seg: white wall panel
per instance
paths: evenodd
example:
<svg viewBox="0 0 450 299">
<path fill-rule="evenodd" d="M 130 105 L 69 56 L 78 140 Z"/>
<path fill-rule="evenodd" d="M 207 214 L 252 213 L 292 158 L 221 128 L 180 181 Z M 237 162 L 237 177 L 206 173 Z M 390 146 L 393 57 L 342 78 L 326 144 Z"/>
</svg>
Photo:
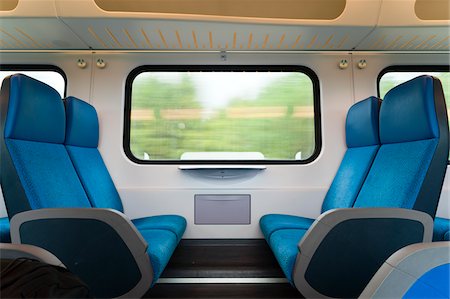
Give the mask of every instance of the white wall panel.
<svg viewBox="0 0 450 299">
<path fill-rule="evenodd" d="M 68 79 L 68 95 L 73 95 L 90 102 L 97 108 L 100 120 L 100 150 L 122 198 L 126 213 L 131 218 L 160 214 L 176 213 L 186 217 L 189 223 L 185 238 L 261 238 L 258 224 L 259 218 L 266 213 L 286 213 L 315 218 L 319 214 L 322 201 L 345 151 L 344 123 L 347 110 L 355 102 L 377 93 L 376 79 L 380 71 L 391 65 L 448 64 L 449 54 L 403 54 L 359 52 L 351 53 L 258 53 L 254 52 L 230 53 L 226 62 L 221 61 L 219 53 L 161 52 L 157 53 L 85 52 L 69 52 L 65 53 L 1 53 L 0 59 L 3 64 L 53 64 L 64 70 Z M 315 71 L 320 80 L 322 123 L 322 151 L 315 161 L 306 165 L 267 165 L 267 169 L 252 177 L 228 180 L 199 178 L 178 169 L 178 165 L 139 165 L 132 162 L 125 156 L 122 144 L 123 132 L 125 79 L 132 69 L 145 64 L 199 64 L 206 65 L 225 64 L 236 65 L 245 64 L 304 65 Z M 251 194 L 251 225 L 194 225 L 194 194 Z M 450 177 L 447 173 L 437 216 L 450 218 Z M 341 71 L 337 65 L 342 58 L 350 61 L 350 68 Z M 89 65 L 84 69 L 77 68 L 76 61 L 82 57 Z M 97 68 L 93 63 L 98 59 L 102 59 L 107 63 L 104 69 Z M 368 63 L 366 69 L 359 69 L 356 64 L 363 59 Z M 6 214 L 0 204 L 0 216 Z"/>
<path fill-rule="evenodd" d="M 338 69 L 338 62 L 344 58 L 350 59 L 349 54 L 275 54 L 235 53 L 229 54 L 226 62 L 222 62 L 218 53 L 135 53 L 127 55 L 112 53 L 97 53 L 94 59 L 101 58 L 107 63 L 106 69 L 95 69 L 92 101 L 99 114 L 101 131 L 100 149 L 116 184 L 121 193 L 126 213 L 132 218 L 161 213 L 177 213 L 185 216 L 190 224 L 187 236 L 191 238 L 228 237 L 243 237 L 247 238 L 260 237 L 258 219 L 263 214 L 276 211 L 313 217 L 318 215 L 325 191 L 329 186 L 345 150 L 344 124 L 347 109 L 353 102 L 353 95 L 351 79 L 351 69 L 343 70 Z M 122 147 L 125 83 L 125 79 L 131 70 L 143 64 L 228 64 L 232 65 L 253 64 L 304 65 L 315 71 L 320 79 L 323 143 L 322 151 L 317 160 L 307 165 L 267 165 L 267 169 L 250 178 L 232 180 L 210 179 L 201 179 L 178 169 L 178 165 L 137 165 L 126 158 Z M 236 227 L 227 225 L 209 226 L 193 226 L 194 193 L 205 193 L 252 194 L 252 225 Z"/>
</svg>

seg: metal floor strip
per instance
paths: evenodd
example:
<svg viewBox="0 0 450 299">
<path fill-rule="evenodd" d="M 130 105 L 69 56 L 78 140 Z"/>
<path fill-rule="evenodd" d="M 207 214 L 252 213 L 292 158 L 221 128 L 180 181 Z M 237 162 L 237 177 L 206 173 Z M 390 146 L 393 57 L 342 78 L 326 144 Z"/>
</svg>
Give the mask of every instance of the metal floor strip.
<svg viewBox="0 0 450 299">
<path fill-rule="evenodd" d="M 237 283 L 248 284 L 267 284 L 284 283 L 288 283 L 287 278 L 161 278 L 156 282 L 159 284 L 233 284 Z"/>
</svg>

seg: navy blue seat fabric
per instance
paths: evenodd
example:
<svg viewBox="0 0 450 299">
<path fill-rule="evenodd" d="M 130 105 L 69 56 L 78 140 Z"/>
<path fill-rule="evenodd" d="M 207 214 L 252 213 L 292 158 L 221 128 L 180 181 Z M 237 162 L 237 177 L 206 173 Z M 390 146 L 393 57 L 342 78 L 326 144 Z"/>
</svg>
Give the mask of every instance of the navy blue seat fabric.
<svg viewBox="0 0 450 299">
<path fill-rule="evenodd" d="M 68 97 L 65 102 L 67 122 L 65 143 L 67 151 L 89 199 L 93 207 L 102 208 L 110 208 L 123 212 L 122 202 L 111 177 L 98 150 L 99 126 L 98 117 L 95 108 L 89 104 L 81 100 L 74 97 Z M 186 228 L 186 221 L 183 217 L 176 215 L 162 215 L 136 219 L 132 221 L 149 245 L 149 253 L 154 271 L 154 282 L 158 279 L 181 238 Z"/>
<path fill-rule="evenodd" d="M 450 220 L 448 219 L 436 217 L 434 222 L 433 235 L 433 242 L 440 241 L 450 241 Z"/>
<path fill-rule="evenodd" d="M 0 218 L 0 243 L 9 243 L 11 242 L 10 233 L 10 226 L 8 217 L 3 217 L 5 218 Z"/>
<path fill-rule="evenodd" d="M 374 97 L 370 97 L 353 105 L 348 112 L 346 122 L 346 142 L 348 148 L 322 205 L 322 212 L 336 208 L 352 207 L 371 166 L 379 147 L 378 127 L 379 109 L 380 102 L 378 98 Z M 297 247 L 298 243 L 314 221 L 315 220 L 297 216 L 274 214 L 264 215 L 260 220 L 260 227 L 269 245 L 273 251 L 287 278 L 292 282 L 292 272 L 295 260 L 298 252 Z"/>
</svg>

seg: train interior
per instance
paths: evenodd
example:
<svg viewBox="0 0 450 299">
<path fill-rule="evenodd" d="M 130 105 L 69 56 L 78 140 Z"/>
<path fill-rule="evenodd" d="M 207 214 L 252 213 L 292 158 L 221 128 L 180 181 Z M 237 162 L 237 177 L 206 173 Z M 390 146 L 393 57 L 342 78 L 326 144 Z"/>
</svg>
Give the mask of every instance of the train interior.
<svg viewBox="0 0 450 299">
<path fill-rule="evenodd" d="M 0 0 L 0 77 L 3 81 L 0 94 L 1 143 L 0 170 L 0 219 L 1 297 L 52 297 L 26 287 L 32 280 L 11 280 L 11 262 L 23 257 L 64 269 L 80 280 L 75 297 L 124 298 L 450 298 L 450 178 L 449 171 L 450 59 L 450 0 L 100 0 Z"/>
</svg>

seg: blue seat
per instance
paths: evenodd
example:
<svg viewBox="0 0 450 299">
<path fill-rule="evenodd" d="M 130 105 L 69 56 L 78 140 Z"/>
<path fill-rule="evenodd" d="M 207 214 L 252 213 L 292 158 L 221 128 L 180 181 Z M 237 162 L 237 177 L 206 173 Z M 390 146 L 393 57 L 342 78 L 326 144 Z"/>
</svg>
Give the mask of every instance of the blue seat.
<svg viewBox="0 0 450 299">
<path fill-rule="evenodd" d="M 450 220 L 448 219 L 436 217 L 434 222 L 433 237 L 433 242 L 444 241 L 450 241 Z"/>
<path fill-rule="evenodd" d="M 96 297 L 141 297 L 157 279 L 166 265 L 184 230 L 183 219 L 178 216 L 160 216 L 167 222 L 175 218 L 174 225 L 139 225 L 143 227 L 140 234 L 132 223 L 121 212 L 123 208 L 119 197 L 96 146 L 98 138 L 98 127 L 95 110 L 88 108 L 86 116 L 81 112 L 76 124 L 73 119 L 79 116 L 77 111 L 68 109 L 68 113 L 78 114 L 67 117 L 63 101 L 53 88 L 39 81 L 17 73 L 3 80 L 0 97 L 1 109 L 1 158 L 0 165 L 2 189 L 8 214 L 11 221 L 11 235 L 14 243 L 29 244 L 44 248 L 54 254 L 74 273 L 87 283 Z M 157 218 L 148 222 L 158 222 Z"/>
<path fill-rule="evenodd" d="M 92 206 L 98 208 L 110 208 L 123 212 L 122 202 L 111 177 L 97 148 L 99 135 L 99 128 L 98 117 L 95 108 L 89 104 L 75 97 L 69 97 L 65 99 L 66 117 L 67 122 L 65 144 L 67 151 L 85 190 L 89 200 Z M 154 283 L 158 279 L 160 274 L 166 265 L 176 246 L 181 239 L 186 227 L 186 221 L 183 217 L 176 215 L 162 215 L 131 220 L 132 222 L 141 233 L 149 244 L 151 244 L 149 254 L 151 254 L 151 259 L 154 272 L 155 270 Z M 153 251 L 153 246 L 161 246 L 157 243 L 164 243 L 164 250 L 157 251 Z M 158 232 L 160 230 L 170 231 L 174 236 L 165 237 L 168 233 Z M 158 235 L 162 236 L 160 238 L 154 237 Z"/>
<path fill-rule="evenodd" d="M 3 217 L 5 218 L 0 218 L 0 243 L 9 243 L 11 242 L 10 233 L 10 226 L 8 217 Z"/>
<path fill-rule="evenodd" d="M 348 112 L 346 122 L 346 136 L 347 150 L 322 205 L 322 213 L 335 208 L 347 208 L 352 207 L 371 166 L 379 147 L 378 123 L 380 100 L 375 97 L 370 97 L 353 105 Z M 286 276 L 291 283 L 293 282 L 292 272 L 294 263 L 298 252 L 297 245 L 299 241 L 310 227 L 314 221 L 313 219 L 290 215 L 271 214 L 263 216 L 260 220 L 261 229 L 269 245 L 272 249 Z"/>
<path fill-rule="evenodd" d="M 359 298 L 415 298 L 419 299 L 440 298 L 450 298 L 450 288 L 449 284 L 450 276 L 450 242 L 435 242 L 429 243 L 414 244 L 407 246 L 394 253 L 382 266 L 369 283 Z"/>
<path fill-rule="evenodd" d="M 429 76 L 421 76 L 396 87 L 387 93 L 379 111 L 379 130 L 373 127 L 377 122 L 376 112 L 356 115 L 353 107 L 349 111 L 346 127 L 348 149 L 322 207 L 323 214 L 306 231 L 305 224 L 312 223 L 310 219 L 277 215 L 266 215 L 261 220 L 261 229 L 288 279 L 306 296 L 357 297 L 383 261 L 398 249 L 409 244 L 431 240 L 432 223 L 436 210 L 447 166 L 449 141 L 448 122 L 441 81 Z M 358 135 L 348 125 L 351 120 L 366 134 Z M 352 143 L 361 141 L 360 155 L 355 154 Z M 369 135 L 377 142 L 376 132 L 379 132 L 379 145 L 375 142 L 364 143 Z M 372 125 L 359 126 L 355 123 L 361 120 Z M 370 99 L 356 104 L 369 106 Z"/>
</svg>

